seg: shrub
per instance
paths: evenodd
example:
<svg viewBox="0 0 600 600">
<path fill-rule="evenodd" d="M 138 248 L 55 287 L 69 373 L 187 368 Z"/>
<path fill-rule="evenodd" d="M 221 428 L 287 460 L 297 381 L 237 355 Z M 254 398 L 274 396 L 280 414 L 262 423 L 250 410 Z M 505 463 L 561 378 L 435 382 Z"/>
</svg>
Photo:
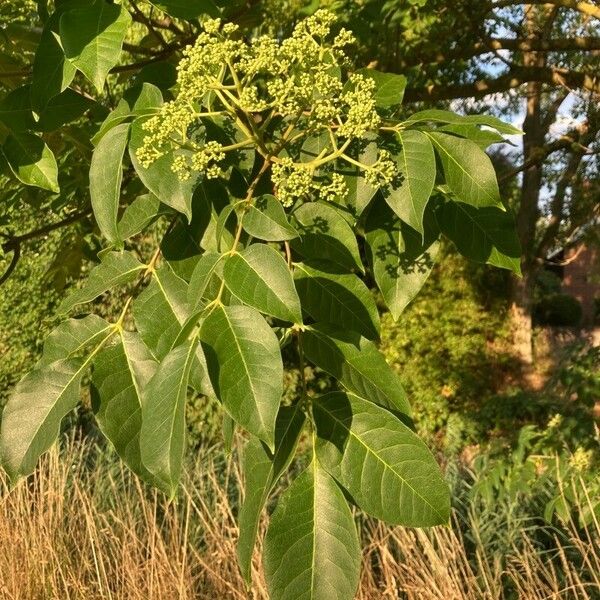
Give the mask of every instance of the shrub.
<svg viewBox="0 0 600 600">
<path fill-rule="evenodd" d="M 537 324 L 555 326 L 577 326 L 581 322 L 582 314 L 582 308 L 580 303 L 577 299 L 570 295 L 561 293 L 554 293 L 542 298 L 537 304 L 534 309 L 534 317 Z"/>
</svg>

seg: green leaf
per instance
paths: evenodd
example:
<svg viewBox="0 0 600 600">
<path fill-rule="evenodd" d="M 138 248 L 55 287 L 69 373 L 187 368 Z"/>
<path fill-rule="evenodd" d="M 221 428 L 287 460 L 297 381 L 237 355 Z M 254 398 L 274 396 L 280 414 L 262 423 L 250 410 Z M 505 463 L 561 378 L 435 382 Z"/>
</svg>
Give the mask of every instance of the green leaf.
<svg viewBox="0 0 600 600">
<path fill-rule="evenodd" d="M 390 412 L 356 396 L 337 392 L 332 392 L 314 400 L 313 409 L 317 432 L 316 452 L 320 463 L 349 493 L 358 506 L 368 514 L 388 523 L 414 527 L 424 527 L 448 523 L 450 513 L 450 500 L 448 487 L 434 458 L 420 438 Z"/>
<path fill-rule="evenodd" d="M 102 350 L 94 360 L 92 379 L 92 405 L 96 420 L 102 432 L 113 445 L 121 458 L 134 472 L 147 480 L 153 480 L 142 464 L 140 452 L 140 432 L 142 424 L 142 415 L 143 393 L 154 374 L 158 365 L 137 333 L 122 331 L 119 343 Z"/>
<path fill-rule="evenodd" d="M 245 214 L 242 222 L 244 230 L 250 235 L 256 238 L 267 241 L 281 241 L 290 240 L 298 237 L 298 233 L 288 222 L 285 212 L 280 202 L 273 195 L 263 195 L 258 198 Z"/>
<path fill-rule="evenodd" d="M 100 230 L 107 239 L 114 243 L 120 241 L 118 225 L 118 213 L 123 171 L 123 157 L 127 145 L 129 133 L 129 124 L 123 123 L 110 130 L 102 139 L 94 151 L 92 156 L 89 175 L 90 181 L 90 196 L 95 218 Z"/>
<path fill-rule="evenodd" d="M 321 467 L 315 461 L 297 478 L 281 497 L 269 525 L 263 554 L 265 575 L 271 600 L 298 600 L 308 598 L 318 600 L 352 600 L 355 596 L 359 580 L 361 555 L 359 542 L 355 524 L 347 502 L 342 492 L 331 477 Z"/>
<path fill-rule="evenodd" d="M 369 68 L 361 68 L 356 73 L 375 81 L 376 86 L 374 96 L 377 106 L 383 108 L 388 108 L 400 105 L 403 101 L 404 93 L 407 83 L 406 76 L 387 72 L 382 72 Z"/>
<path fill-rule="evenodd" d="M 64 91 L 70 84 L 76 74 L 76 68 L 66 59 L 58 32 L 60 18 L 66 7 L 70 8 L 76 6 L 77 2 L 69 2 L 58 6 L 46 23 L 42 32 L 33 63 L 31 93 L 31 104 L 35 111 L 39 113 L 45 108 L 50 99 Z"/>
<path fill-rule="evenodd" d="M 41 113 L 40 118 L 35 127 L 36 131 L 49 132 L 58 129 L 67 123 L 73 121 L 81 116 L 87 110 L 94 105 L 94 101 L 89 98 L 78 93 L 70 88 L 67 88 L 60 94 L 52 98 Z"/>
<path fill-rule="evenodd" d="M 382 353 L 380 353 L 375 344 L 364 338 L 360 334 L 345 330 L 338 330 L 322 324 L 310 326 L 302 335 L 303 350 L 306 356 L 312 363 L 337 379 L 347 390 L 388 409 L 410 416 L 411 411 L 407 396 L 397 375 L 387 363 Z"/>
<path fill-rule="evenodd" d="M 426 133 L 432 141 L 442 164 L 447 185 L 460 201 L 476 207 L 491 206 L 502 207 L 495 170 L 487 154 L 479 148 L 477 144 L 469 140 L 437 132 Z"/>
<path fill-rule="evenodd" d="M 62 419 L 77 405 L 80 399 L 80 386 L 82 378 L 91 360 L 113 334 L 114 328 L 110 327 L 102 336 L 95 336 L 96 347 L 87 358 L 63 359 L 36 367 L 21 379 L 9 397 L 2 413 L 0 433 L 0 462 L 12 480 L 28 475 L 33 472 L 39 458 L 52 444 L 58 436 Z M 60 352 L 63 346 L 68 352 L 74 345 L 63 335 L 60 343 L 54 343 L 51 352 Z"/>
<path fill-rule="evenodd" d="M 142 406 L 142 423 L 140 437 L 141 457 L 143 465 L 155 476 L 158 485 L 172 498 L 175 494 L 181 474 L 185 444 L 185 407 L 190 370 L 195 352 L 196 340 L 190 340 L 172 349 L 161 362 L 145 390 Z"/>
<path fill-rule="evenodd" d="M 376 193 L 378 188 L 367 182 L 364 176 L 364 170 L 357 166 L 346 163 L 337 171 L 343 175 L 348 189 L 348 195 L 346 199 L 346 203 L 355 217 L 359 217 L 364 211 L 369 204 Z M 365 140 L 361 140 L 361 142 L 356 142 L 345 152 L 353 159 L 367 165 L 373 164 L 376 162 L 378 154 L 377 137 L 367 135 Z"/>
<path fill-rule="evenodd" d="M 204 14 L 214 17 L 219 16 L 219 11 L 216 5 L 210 0 L 149 0 L 151 4 L 173 17 L 188 20 L 193 20 Z"/>
<path fill-rule="evenodd" d="M 377 207 L 370 211 L 365 224 L 365 232 L 370 260 L 375 280 L 394 319 L 398 319 L 400 315 L 418 293 L 429 276 L 439 249 L 439 243 L 428 240 L 423 241 L 422 236 L 395 216 L 387 206 Z"/>
<path fill-rule="evenodd" d="M 220 287 L 221 279 L 218 275 L 223 263 L 221 261 L 226 255 L 211 252 L 203 255 L 199 260 L 191 275 L 188 291 L 188 304 L 192 311 L 198 310 L 206 301 L 215 298 Z"/>
<path fill-rule="evenodd" d="M 451 201 L 443 204 L 436 212 L 436 218 L 442 231 L 456 246 L 460 253 L 472 260 L 511 270 L 520 275 L 521 249 L 515 226 L 514 217 L 510 212 L 491 207 L 475 208 L 464 203 Z"/>
<path fill-rule="evenodd" d="M 47 365 L 56 361 L 76 356 L 89 346 L 105 337 L 115 326 L 93 313 L 82 318 L 77 319 L 73 318 L 62 323 L 51 332 L 45 340 L 40 365 Z"/>
<path fill-rule="evenodd" d="M 264 244 L 253 244 L 240 252 L 231 255 L 224 264 L 224 281 L 231 292 L 244 303 L 255 308 L 264 313 L 285 321 L 296 323 L 302 323 L 302 317 L 300 303 L 290 271 L 284 259 L 278 251 Z"/>
<path fill-rule="evenodd" d="M 75 306 L 79 304 L 90 302 L 103 293 L 117 286 L 133 281 L 147 267 L 138 261 L 131 252 L 110 252 L 103 257 L 100 264 L 91 271 L 83 286 L 70 294 L 60 305 L 58 309 L 58 314 L 65 314 Z"/>
<path fill-rule="evenodd" d="M 380 325 L 378 311 L 370 291 L 360 279 L 354 274 L 331 273 L 327 271 L 327 265 L 315 263 L 310 265 L 300 263 L 295 265 L 294 278 L 303 311 L 309 315 L 318 322 L 325 322 L 343 329 L 349 329 L 360 333 L 370 339 L 378 339 Z"/>
<path fill-rule="evenodd" d="M 226 409 L 238 424 L 262 440 L 272 449 L 274 442 L 275 421 L 283 391 L 283 366 L 277 338 L 260 313 L 251 307 L 241 306 L 225 307 L 217 304 L 203 322 L 200 335 L 207 361 L 209 374 L 214 390 Z"/>
<path fill-rule="evenodd" d="M 438 128 L 438 131 L 450 133 L 467 138 L 476 143 L 482 150 L 486 150 L 491 144 L 505 142 L 505 140 L 503 136 L 497 132 L 490 129 L 481 129 L 478 125 L 466 123 L 462 124 L 450 124 Z"/>
<path fill-rule="evenodd" d="M 143 83 L 126 90 L 116 107 L 106 118 L 101 125 L 99 131 L 91 138 L 92 144 L 97 145 L 106 133 L 116 126 L 132 117 L 141 116 L 147 116 L 153 114 L 163 104 L 163 99 L 161 90 L 155 86 L 149 83 Z"/>
<path fill-rule="evenodd" d="M 500 133 L 511 135 L 516 135 L 524 133 L 520 129 L 508 124 L 493 116 L 487 115 L 470 115 L 464 116 L 448 111 L 437 109 L 431 109 L 413 113 L 402 125 L 409 126 L 425 122 L 437 122 L 453 124 L 462 124 L 485 125 L 494 128 Z"/>
<path fill-rule="evenodd" d="M 0 99 L 0 121 L 9 129 L 14 132 L 21 132 L 29 129 L 33 129 L 36 125 L 31 108 L 30 101 L 30 86 L 26 85 L 15 89 Z"/>
<path fill-rule="evenodd" d="M 96 0 L 92 5 L 67 11 L 61 16 L 59 28 L 62 45 L 67 59 L 91 81 L 99 92 L 103 92 L 103 86 L 110 69 L 118 63 L 122 46 L 132 18 L 124 7 L 101 0 Z"/>
<path fill-rule="evenodd" d="M 194 191 L 192 199 L 192 222 L 186 223 L 183 219 L 179 219 L 173 229 L 164 236 L 161 245 L 162 254 L 177 274 L 188 282 L 196 265 L 205 251 L 210 252 L 217 252 L 216 235 L 218 212 L 230 202 L 227 193 L 223 186 L 213 180 L 204 180 Z M 222 237 L 227 237 L 227 246 L 233 238 L 227 230 Z"/>
<path fill-rule="evenodd" d="M 181 181 L 171 169 L 172 156 L 169 154 L 161 157 L 148 168 L 142 167 L 137 158 L 136 152 L 143 144 L 146 133 L 142 128 L 143 120 L 138 118 L 132 123 L 129 148 L 130 157 L 134 167 L 143 184 L 157 197 L 165 204 L 184 214 L 190 222 L 192 215 L 192 195 L 196 183 L 193 177 L 186 181 Z"/>
<path fill-rule="evenodd" d="M 118 224 L 118 231 L 119 239 L 125 240 L 136 235 L 142 231 L 155 220 L 155 218 L 163 214 L 167 214 L 170 211 L 160 201 L 157 197 L 150 193 L 138 196 L 125 210 Z"/>
<path fill-rule="evenodd" d="M 87 365 L 80 359 L 61 360 L 31 371 L 18 383 L 8 400 L 2 414 L 2 420 L 0 434 L 0 454 L 2 465 L 12 480 L 28 475 L 33 472 L 40 456 L 48 450 L 59 434 L 61 420 L 79 403 L 81 378 Z"/>
<path fill-rule="evenodd" d="M 11 170 L 17 179 L 27 185 L 35 186 L 55 193 L 59 193 L 58 170 L 56 160 L 52 152 L 40 137 L 30 133 L 22 132 L 9 135 L 2 148 L 5 157 Z"/>
<path fill-rule="evenodd" d="M 414 130 L 408 130 L 397 133 L 402 148 L 396 158 L 400 182 L 389 187 L 384 194 L 387 203 L 398 216 L 415 230 L 423 233 L 423 220 L 426 206 L 432 193 L 436 178 L 436 165 L 435 156 L 432 144 L 424 133 Z"/>
<path fill-rule="evenodd" d="M 238 518 L 239 534 L 237 553 L 241 572 L 247 583 L 251 579 L 251 559 L 256 540 L 261 515 L 269 495 L 280 477 L 289 465 L 294 455 L 300 434 L 305 421 L 305 416 L 299 402 L 293 406 L 280 408 L 276 423 L 275 436 L 275 451 L 272 455 L 258 438 L 251 438 L 244 449 L 243 458 L 243 469 L 245 481 L 245 494 Z"/>
<path fill-rule="evenodd" d="M 144 342 L 158 360 L 163 360 L 172 349 L 182 327 L 189 315 L 187 300 L 188 288 L 186 283 L 174 273 L 167 264 L 162 264 L 153 272 L 151 282 L 134 301 L 132 306 L 132 310 L 136 326 Z"/>
<path fill-rule="evenodd" d="M 293 217 L 301 238 L 290 242 L 293 249 L 307 259 L 326 260 L 346 270 L 358 269 L 364 271 L 361 261 L 355 234 L 345 219 L 333 207 L 317 202 L 308 202 L 294 212 Z"/>
</svg>

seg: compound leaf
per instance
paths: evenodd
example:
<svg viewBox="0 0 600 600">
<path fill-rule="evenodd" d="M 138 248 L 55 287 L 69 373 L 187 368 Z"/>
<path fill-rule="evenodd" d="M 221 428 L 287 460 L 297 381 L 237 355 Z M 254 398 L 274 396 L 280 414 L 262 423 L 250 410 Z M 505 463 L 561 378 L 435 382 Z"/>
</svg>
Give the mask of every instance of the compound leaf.
<svg viewBox="0 0 600 600">
<path fill-rule="evenodd" d="M 275 450 L 272 454 L 258 438 L 250 438 L 244 450 L 243 469 L 245 480 L 245 497 L 238 516 L 239 534 L 237 552 L 240 569 L 245 580 L 249 583 L 251 574 L 251 559 L 257 535 L 261 514 L 271 491 L 292 460 L 303 425 L 306 418 L 299 402 L 293 406 L 280 408 L 277 418 L 275 432 Z"/>
<path fill-rule="evenodd" d="M 132 253 L 123 251 L 124 252 L 108 252 L 102 259 L 101 263 L 92 270 L 83 286 L 72 293 L 61 303 L 58 309 L 58 314 L 64 314 L 77 305 L 91 301 L 100 295 L 116 286 L 133 281 L 147 267 L 138 261 Z"/>
<path fill-rule="evenodd" d="M 423 219 L 426 205 L 431 195 L 436 180 L 436 165 L 433 147 L 428 137 L 422 132 L 415 130 L 407 130 L 398 133 L 401 148 L 396 159 L 398 164 L 399 180 L 398 184 L 392 184 L 384 195 L 387 203 L 398 216 L 415 230 L 423 234 Z"/>
<path fill-rule="evenodd" d="M 343 329 L 348 329 L 359 332 L 369 339 L 377 339 L 379 335 L 380 321 L 376 305 L 371 293 L 364 283 L 354 274 L 342 273 L 331 273 L 327 271 L 327 265 L 316 263 L 310 264 L 300 263 L 295 265 L 294 278 L 303 311 L 309 315 L 318 322 L 325 322 Z"/>
<path fill-rule="evenodd" d="M 141 458 L 143 465 L 155 477 L 157 485 L 172 497 L 174 496 L 180 479 L 185 445 L 185 406 L 189 376 L 197 341 L 190 340 L 172 349 L 161 362 L 145 390 L 142 406 L 142 422 L 140 436 Z"/>
<path fill-rule="evenodd" d="M 377 348 L 375 344 L 357 333 L 346 330 L 337 330 L 322 324 L 317 324 L 308 328 L 302 335 L 304 353 L 311 362 L 336 378 L 347 390 L 386 408 L 410 416 L 411 410 L 407 397 L 397 374 L 393 371 Z"/>
<path fill-rule="evenodd" d="M 272 600 L 298 600 L 308 598 L 319 600 L 352 600 L 355 596 L 359 578 L 361 553 L 355 524 L 346 499 L 334 480 L 321 468 L 317 461 L 313 461 L 309 467 L 296 479 L 280 498 L 278 505 L 271 519 L 265 540 L 264 557 L 265 575 Z"/>
<path fill-rule="evenodd" d="M 450 511 L 449 489 L 433 456 L 418 436 L 390 412 L 352 394 L 333 392 L 320 397 L 312 403 L 317 432 L 316 453 L 320 463 L 349 493 L 358 506 L 368 514 L 389 523 L 414 527 L 424 527 L 448 523 Z"/>
<path fill-rule="evenodd" d="M 274 442 L 275 422 L 283 390 L 283 366 L 277 337 L 258 311 L 248 306 L 235 306 L 225 307 L 217 304 L 202 324 L 200 335 L 207 362 L 209 374 L 214 390 L 228 412 L 239 425 L 262 440 L 272 449 Z"/>
<path fill-rule="evenodd" d="M 290 271 L 280 253 L 275 249 L 264 244 L 253 244 L 240 252 L 233 254 L 224 264 L 224 281 L 231 292 L 244 303 L 255 308 L 264 313 L 283 320 L 298 323 L 302 322 L 300 302 Z"/>
<path fill-rule="evenodd" d="M 427 136 L 431 139 L 442 164 L 447 185 L 460 201 L 476 207 L 491 206 L 502 207 L 496 174 L 490 159 L 484 151 L 473 141 L 439 132 L 428 132 Z"/>
<path fill-rule="evenodd" d="M 122 162 L 129 135 L 129 124 L 123 123 L 110 130 L 101 140 L 94 151 L 92 156 L 89 175 L 90 181 L 90 196 L 95 218 L 100 230 L 109 241 L 114 242 L 121 241 L 118 226 L 118 212 L 123 172 Z"/>
<path fill-rule="evenodd" d="M 101 94 L 105 80 L 111 68 L 117 64 L 128 27 L 131 22 L 131 17 L 128 11 L 122 6 L 109 3 L 104 0 L 96 0 L 92 5 L 67 11 L 61 16 L 59 25 L 60 37 L 65 54 L 69 61 L 89 79 Z"/>
</svg>

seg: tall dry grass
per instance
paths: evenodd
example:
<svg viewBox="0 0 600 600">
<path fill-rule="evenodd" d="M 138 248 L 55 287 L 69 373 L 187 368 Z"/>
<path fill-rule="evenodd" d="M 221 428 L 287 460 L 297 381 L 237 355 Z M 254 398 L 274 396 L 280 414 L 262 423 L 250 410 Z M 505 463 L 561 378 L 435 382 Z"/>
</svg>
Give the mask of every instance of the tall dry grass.
<svg viewBox="0 0 600 600">
<path fill-rule="evenodd" d="M 223 460 L 211 448 L 199 452 L 196 463 L 191 467 L 178 502 L 168 505 L 160 495 L 147 489 L 103 452 L 86 443 L 70 443 L 61 454 L 55 449 L 44 458 L 36 475 L 9 491 L 4 480 L 0 481 L 0 599 L 5 600 L 76 600 L 267 599 L 258 551 L 255 556 L 253 590 L 246 590 L 236 567 L 235 548 L 237 533 L 234 514 L 239 501 L 240 475 L 233 460 Z M 481 516 L 467 510 L 455 513 L 453 527 L 442 527 L 427 531 L 390 527 L 367 520 L 360 521 L 365 548 L 359 600 L 392 599 L 425 600 L 600 599 L 600 527 L 597 521 L 582 530 L 573 521 L 554 531 L 552 547 L 542 552 L 533 531 L 525 527 L 514 536 L 504 557 L 488 551 L 481 535 Z"/>
</svg>

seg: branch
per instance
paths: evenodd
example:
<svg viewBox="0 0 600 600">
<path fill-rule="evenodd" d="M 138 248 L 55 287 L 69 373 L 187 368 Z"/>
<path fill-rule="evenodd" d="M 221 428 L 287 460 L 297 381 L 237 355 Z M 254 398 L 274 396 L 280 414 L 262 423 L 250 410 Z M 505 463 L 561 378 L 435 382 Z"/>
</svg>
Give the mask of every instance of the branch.
<svg viewBox="0 0 600 600">
<path fill-rule="evenodd" d="M 480 80 L 470 84 L 443 86 L 434 85 L 423 88 L 407 88 L 404 98 L 406 102 L 413 102 L 447 100 L 461 98 L 481 98 L 489 94 L 508 91 L 529 82 L 536 82 L 545 83 L 556 86 L 566 86 L 571 89 L 576 88 L 587 90 L 600 95 L 600 82 L 597 78 L 586 73 L 550 67 L 521 67 L 515 66 L 509 72 L 494 79 Z"/>
<path fill-rule="evenodd" d="M 430 52 L 415 50 L 413 56 L 400 62 L 402 68 L 416 67 L 425 64 L 439 64 L 454 60 L 463 60 L 473 58 L 480 55 L 501 50 L 519 51 L 524 52 L 533 51 L 542 52 L 575 51 L 592 51 L 600 49 L 600 37 L 588 37 L 578 36 L 572 38 L 540 39 L 493 38 L 473 43 L 467 46 L 460 46 L 447 51 Z"/>
<path fill-rule="evenodd" d="M 14 251 L 20 247 L 22 243 L 45 235 L 53 231 L 78 221 L 92 214 L 92 209 L 89 208 L 84 211 L 73 214 L 58 222 L 50 224 L 35 230 L 16 236 L 10 236 L 8 240 L 2 244 L 2 250 L 6 253 Z"/>
<path fill-rule="evenodd" d="M 600 8 L 589 2 L 574 0 L 498 0 L 489 4 L 490 10 L 527 4 L 531 5 L 535 4 L 542 5 L 552 5 L 564 8 L 569 8 L 577 11 L 585 15 L 600 19 Z"/>
</svg>

